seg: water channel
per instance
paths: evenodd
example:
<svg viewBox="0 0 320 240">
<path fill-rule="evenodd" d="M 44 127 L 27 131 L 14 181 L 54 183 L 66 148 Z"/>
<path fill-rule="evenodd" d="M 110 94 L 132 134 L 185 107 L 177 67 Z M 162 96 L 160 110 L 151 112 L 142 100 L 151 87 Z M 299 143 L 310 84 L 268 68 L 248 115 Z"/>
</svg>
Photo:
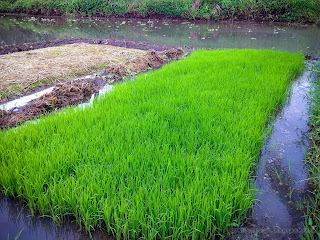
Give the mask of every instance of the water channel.
<svg viewBox="0 0 320 240">
<path fill-rule="evenodd" d="M 123 39 L 139 42 L 143 41 L 147 43 L 175 46 L 190 46 L 196 48 L 240 48 L 271 49 L 302 53 L 317 57 L 320 50 L 320 29 L 315 26 L 286 24 L 241 22 L 226 22 L 222 23 L 173 20 L 131 19 L 75 19 L 21 16 L 4 16 L 0 17 L 0 45 L 5 45 L 63 38 L 94 38 Z M 257 196 L 259 200 L 254 207 L 253 215 L 248 216 L 246 223 L 241 227 L 236 235 L 244 239 L 298 239 L 303 230 L 303 216 L 302 201 L 308 194 L 307 173 L 303 161 L 305 153 L 309 144 L 307 134 L 309 130 L 307 123 L 308 119 L 308 94 L 311 84 L 312 72 L 307 70 L 294 83 L 286 104 L 273 123 L 271 134 L 267 138 L 261 151 L 260 163 L 257 168 L 256 185 L 258 192 Z M 0 195 L 0 239 L 13 239 L 21 232 L 19 239 L 90 239 L 89 235 L 79 230 L 77 226 L 70 219 L 61 226 L 56 226 L 50 218 L 31 217 L 27 207 L 15 200 Z M 92 235 L 94 239 L 106 239 L 103 232 L 97 231 Z"/>
</svg>

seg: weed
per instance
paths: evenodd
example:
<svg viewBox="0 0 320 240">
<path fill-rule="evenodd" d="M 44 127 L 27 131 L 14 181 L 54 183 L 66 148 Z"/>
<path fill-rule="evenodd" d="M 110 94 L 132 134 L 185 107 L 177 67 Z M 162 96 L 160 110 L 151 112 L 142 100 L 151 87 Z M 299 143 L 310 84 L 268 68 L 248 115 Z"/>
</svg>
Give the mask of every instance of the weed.
<svg viewBox="0 0 320 240">
<path fill-rule="evenodd" d="M 290 187 L 289 192 L 289 199 L 291 203 L 292 201 L 292 196 L 294 189 Z"/>
<path fill-rule="evenodd" d="M 277 144 L 273 139 L 272 141 L 273 145 L 276 152 L 277 152 Z"/>
<path fill-rule="evenodd" d="M 280 172 L 279 174 L 276 168 L 274 169 L 276 170 L 274 170 L 280 183 L 281 185 L 282 183 L 281 176 Z"/>
<path fill-rule="evenodd" d="M 292 161 L 291 160 L 287 160 L 288 162 L 288 169 L 289 175 L 291 178 L 291 173 Z"/>
<path fill-rule="evenodd" d="M 311 130 L 310 136 L 311 144 L 309 151 L 306 155 L 306 161 L 310 175 L 309 182 L 312 187 L 312 195 L 309 199 L 309 201 L 307 204 L 305 216 L 305 223 L 304 227 L 305 231 L 304 239 L 319 239 L 320 237 L 320 185 L 319 177 L 320 179 L 320 167 L 319 163 L 320 159 L 320 126 L 320 71 L 319 73 L 320 67 L 318 66 L 313 66 L 313 70 L 316 75 L 310 95 L 311 95 L 310 104 L 310 112 L 309 123 Z"/>
</svg>

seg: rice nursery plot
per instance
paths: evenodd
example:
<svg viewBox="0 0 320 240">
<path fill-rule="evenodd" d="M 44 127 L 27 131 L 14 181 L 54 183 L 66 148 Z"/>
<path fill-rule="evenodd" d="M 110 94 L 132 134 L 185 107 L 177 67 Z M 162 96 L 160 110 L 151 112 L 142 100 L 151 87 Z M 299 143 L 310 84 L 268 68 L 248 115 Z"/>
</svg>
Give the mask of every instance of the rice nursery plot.
<svg viewBox="0 0 320 240">
<path fill-rule="evenodd" d="M 303 69 L 304 58 L 302 54 L 257 50 L 222 50 L 210 51 L 200 50 L 183 60 L 165 66 L 160 70 L 139 76 L 136 80 L 116 85 L 114 90 L 95 102 L 93 107 L 75 110 L 71 108 L 62 113 L 43 118 L 36 124 L 30 123 L 15 129 L 0 132 L 0 176 L 1 190 L 8 196 L 14 196 L 26 200 L 33 212 L 37 210 L 61 222 L 64 216 L 72 215 L 87 231 L 102 227 L 118 238 L 133 239 L 141 237 L 147 239 L 198 239 L 211 238 L 225 233 L 230 228 L 238 225 L 244 218 L 254 199 L 254 193 L 250 181 L 265 135 L 266 124 L 286 99 L 288 85 Z"/>
</svg>

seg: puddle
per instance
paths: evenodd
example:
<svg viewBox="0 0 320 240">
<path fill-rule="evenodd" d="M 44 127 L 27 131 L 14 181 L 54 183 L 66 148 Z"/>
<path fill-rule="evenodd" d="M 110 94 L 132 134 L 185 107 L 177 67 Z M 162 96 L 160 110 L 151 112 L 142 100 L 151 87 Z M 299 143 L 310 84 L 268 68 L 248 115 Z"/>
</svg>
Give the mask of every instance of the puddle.
<svg viewBox="0 0 320 240">
<path fill-rule="evenodd" d="M 102 96 L 108 92 L 109 92 L 115 87 L 112 85 L 107 84 L 101 89 L 100 89 L 98 93 L 92 94 L 92 95 L 89 101 L 85 103 L 80 104 L 76 107 L 83 108 L 83 109 L 89 106 L 92 106 L 93 104 L 94 99 L 98 97 L 98 99 L 101 95 Z"/>
<path fill-rule="evenodd" d="M 55 87 L 51 87 L 44 90 L 19 98 L 8 102 L 0 105 L 0 110 L 5 110 L 7 111 L 22 107 L 26 105 L 32 101 L 40 97 L 45 94 L 50 93 L 54 88 Z"/>
<path fill-rule="evenodd" d="M 258 201 L 253 210 L 253 215 L 242 228 L 235 230 L 240 232 L 241 238 L 248 239 L 300 239 L 300 235 L 304 232 L 303 226 L 304 222 L 304 208 L 303 200 L 308 197 L 308 173 L 305 168 L 304 162 L 304 158 L 309 145 L 308 134 L 309 129 L 308 122 L 308 93 L 311 86 L 310 79 L 312 76 L 312 71 L 305 71 L 304 74 L 295 81 L 292 88 L 292 93 L 286 105 L 278 115 L 273 124 L 273 129 L 269 138 L 265 140 L 261 153 L 256 185 L 258 192 Z"/>
<path fill-rule="evenodd" d="M 27 105 L 32 102 L 32 101 L 37 99 L 43 95 L 52 92 L 53 88 L 55 87 L 51 87 L 46 89 L 45 89 L 23 97 L 4 103 L 0 105 L 0 110 L 7 110 L 5 111 L 13 110 L 17 110 L 22 107 Z M 111 91 L 113 87 L 112 85 L 107 84 L 102 88 L 100 89 L 98 93 L 92 95 L 89 102 L 78 105 L 83 107 L 85 106 L 92 105 L 94 100 L 95 96 L 102 95 L 109 91 Z M 104 72 L 102 71 L 88 75 L 69 80 L 74 81 L 81 80 L 92 79 L 96 78 L 96 76 L 101 74 Z"/>
</svg>

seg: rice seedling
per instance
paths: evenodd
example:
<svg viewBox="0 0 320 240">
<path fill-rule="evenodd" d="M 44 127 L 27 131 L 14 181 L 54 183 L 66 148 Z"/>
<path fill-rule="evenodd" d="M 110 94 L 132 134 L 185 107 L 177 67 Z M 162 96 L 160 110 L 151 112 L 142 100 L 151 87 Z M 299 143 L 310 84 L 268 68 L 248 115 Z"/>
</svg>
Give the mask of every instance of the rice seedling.
<svg viewBox="0 0 320 240">
<path fill-rule="evenodd" d="M 285 100 L 288 85 L 303 69 L 303 55 L 284 52 L 253 50 L 224 50 L 210 51 L 200 50 L 183 60 L 166 65 L 160 70 L 139 76 L 133 81 L 115 85 L 114 90 L 94 102 L 93 106 L 82 109 L 68 109 L 41 119 L 35 124 L 30 123 L 17 128 L 0 132 L 0 178 L 1 190 L 8 196 L 15 196 L 27 201 L 31 210 L 50 216 L 57 221 L 63 221 L 63 216 L 72 215 L 87 231 L 103 227 L 109 234 L 126 239 L 144 238 L 149 239 L 211 239 L 240 224 L 254 200 L 255 192 L 250 181 L 262 146 L 268 121 Z"/>
</svg>

